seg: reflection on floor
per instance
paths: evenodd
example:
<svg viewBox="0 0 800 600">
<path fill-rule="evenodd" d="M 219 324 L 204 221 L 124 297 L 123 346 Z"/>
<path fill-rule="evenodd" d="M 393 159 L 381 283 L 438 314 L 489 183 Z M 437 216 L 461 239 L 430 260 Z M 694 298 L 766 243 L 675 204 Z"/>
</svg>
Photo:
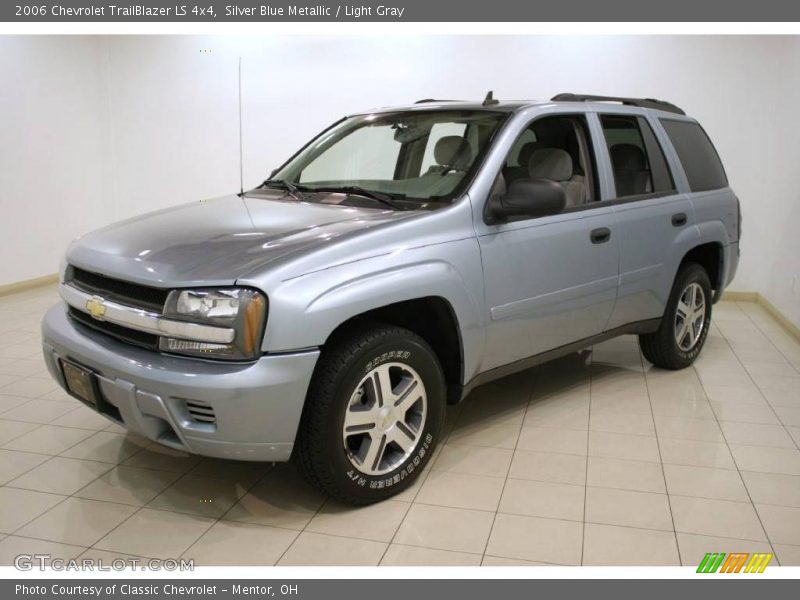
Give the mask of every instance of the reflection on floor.
<svg viewBox="0 0 800 600">
<path fill-rule="evenodd" d="M 61 392 L 46 372 L 40 356 L 38 325 L 43 311 L 57 300 L 53 286 L 0 298 L 0 564 L 9 564 L 20 553 L 49 553 L 56 557 L 187 557 L 200 564 L 424 564 L 696 565 L 706 552 L 773 552 L 782 564 L 800 565 L 800 346 L 758 304 L 722 303 L 714 307 L 714 325 L 697 367 L 675 372 L 660 370 L 643 361 L 634 336 L 621 338 L 479 389 L 447 415 L 447 439 L 417 484 L 396 499 L 359 510 L 337 505 L 302 483 L 292 467 L 218 461 L 180 454 L 126 433 Z"/>
</svg>

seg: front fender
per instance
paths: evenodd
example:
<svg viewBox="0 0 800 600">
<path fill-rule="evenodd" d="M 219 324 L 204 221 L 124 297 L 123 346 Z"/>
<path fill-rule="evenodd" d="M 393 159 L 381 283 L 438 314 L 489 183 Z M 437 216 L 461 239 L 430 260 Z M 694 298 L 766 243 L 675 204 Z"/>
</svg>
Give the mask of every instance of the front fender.
<svg viewBox="0 0 800 600">
<path fill-rule="evenodd" d="M 268 323 L 263 345 L 264 352 L 283 352 L 323 345 L 334 330 L 347 320 L 375 309 L 399 302 L 427 297 L 440 297 L 449 303 L 458 322 L 464 353 L 464 375 L 471 378 L 477 368 L 484 341 L 483 280 L 479 250 L 475 237 L 413 249 L 408 249 L 311 273 L 285 281 L 270 292 Z"/>
</svg>

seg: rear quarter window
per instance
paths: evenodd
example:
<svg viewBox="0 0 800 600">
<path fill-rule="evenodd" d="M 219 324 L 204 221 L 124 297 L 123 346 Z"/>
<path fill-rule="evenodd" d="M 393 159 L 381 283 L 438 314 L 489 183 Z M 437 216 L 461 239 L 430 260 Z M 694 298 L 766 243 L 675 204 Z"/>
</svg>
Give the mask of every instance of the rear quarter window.
<svg viewBox="0 0 800 600">
<path fill-rule="evenodd" d="M 718 155 L 710 139 L 700 125 L 694 122 L 665 119 L 660 120 L 678 156 L 687 178 L 691 191 L 698 192 L 718 189 L 727 187 L 728 183 L 724 168 Z"/>
</svg>

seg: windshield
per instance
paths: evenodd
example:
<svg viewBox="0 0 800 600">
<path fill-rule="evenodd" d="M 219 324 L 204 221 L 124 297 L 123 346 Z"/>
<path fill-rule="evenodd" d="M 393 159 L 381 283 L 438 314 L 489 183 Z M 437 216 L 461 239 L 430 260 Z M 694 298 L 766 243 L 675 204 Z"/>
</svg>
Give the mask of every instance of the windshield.
<svg viewBox="0 0 800 600">
<path fill-rule="evenodd" d="M 302 191 L 341 191 L 345 193 L 378 195 L 387 200 L 405 200 L 419 202 L 449 202 L 463 189 L 486 150 L 492 137 L 505 115 L 501 112 L 463 111 L 412 111 L 351 117 L 319 136 L 278 171 L 270 179 L 289 183 Z"/>
</svg>

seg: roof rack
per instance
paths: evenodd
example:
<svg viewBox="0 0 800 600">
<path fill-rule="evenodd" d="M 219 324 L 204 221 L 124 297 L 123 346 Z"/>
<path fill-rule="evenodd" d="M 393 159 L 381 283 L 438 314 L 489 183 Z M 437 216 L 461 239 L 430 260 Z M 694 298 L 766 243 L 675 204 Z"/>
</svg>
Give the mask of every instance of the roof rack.
<svg viewBox="0 0 800 600">
<path fill-rule="evenodd" d="M 626 105 L 665 111 L 682 115 L 686 114 L 682 109 L 675 105 L 665 101 L 649 98 L 633 98 L 606 96 L 579 94 L 567 93 L 560 93 L 550 99 L 553 101 L 578 102 L 618 102 Z"/>
</svg>

